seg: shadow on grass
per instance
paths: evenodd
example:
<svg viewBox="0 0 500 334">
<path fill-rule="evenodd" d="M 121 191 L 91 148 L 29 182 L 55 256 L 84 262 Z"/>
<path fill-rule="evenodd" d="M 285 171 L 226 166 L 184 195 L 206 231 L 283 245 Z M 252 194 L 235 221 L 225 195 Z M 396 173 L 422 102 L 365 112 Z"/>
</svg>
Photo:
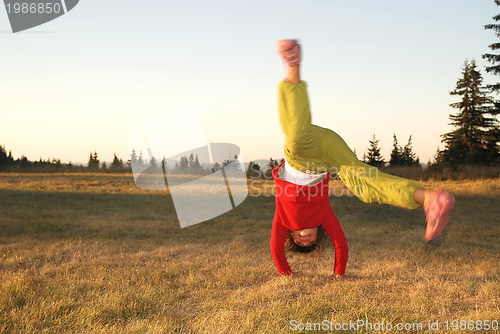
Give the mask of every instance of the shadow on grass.
<svg viewBox="0 0 500 334">
<path fill-rule="evenodd" d="M 0 190 L 0 237 L 29 236 L 40 238 L 69 238 L 148 239 L 181 242 L 195 242 L 216 243 L 238 240 L 261 244 L 266 247 L 269 241 L 275 206 L 274 197 L 249 197 L 238 207 L 218 217 L 196 225 L 181 229 L 178 222 L 171 196 L 166 194 L 117 194 L 101 193 Z M 500 215 L 500 199 L 496 197 L 482 196 L 459 196 L 448 227 L 440 237 L 428 244 L 422 241 L 425 230 L 425 215 L 422 208 L 411 211 L 384 205 L 362 203 L 355 197 L 331 197 L 330 202 L 335 213 L 339 219 L 350 244 L 367 242 L 376 247 L 392 247 L 405 244 L 405 236 L 413 233 L 423 236 L 415 242 L 431 250 L 445 244 L 462 245 L 471 251 L 475 249 L 484 252 L 497 253 L 500 234 L 500 225 L 497 220 Z"/>
<path fill-rule="evenodd" d="M 116 194 L 100 193 L 0 190 L 0 237 L 28 236 L 48 238 L 105 238 L 162 239 L 166 241 L 186 242 L 199 241 L 214 243 L 241 239 L 247 241 L 258 241 L 269 240 L 274 212 L 274 197 L 249 197 L 235 209 L 211 220 L 182 229 L 179 224 L 171 196 L 166 194 Z"/>
<path fill-rule="evenodd" d="M 498 218 L 500 214 L 500 198 L 492 196 L 476 195 L 464 195 L 456 197 L 456 202 L 449 221 L 447 227 L 439 237 L 428 243 L 423 240 L 426 226 L 424 209 L 408 210 L 392 207 L 387 205 L 365 204 L 354 198 L 344 197 L 331 199 L 331 204 L 342 225 L 350 246 L 354 249 L 369 246 L 375 251 L 379 249 L 397 249 L 405 247 L 411 247 L 417 252 L 428 254 L 438 250 L 441 255 L 474 256 L 474 254 L 490 254 L 496 256 L 500 255 L 500 245 L 498 241 L 500 237 L 500 224 Z"/>
</svg>

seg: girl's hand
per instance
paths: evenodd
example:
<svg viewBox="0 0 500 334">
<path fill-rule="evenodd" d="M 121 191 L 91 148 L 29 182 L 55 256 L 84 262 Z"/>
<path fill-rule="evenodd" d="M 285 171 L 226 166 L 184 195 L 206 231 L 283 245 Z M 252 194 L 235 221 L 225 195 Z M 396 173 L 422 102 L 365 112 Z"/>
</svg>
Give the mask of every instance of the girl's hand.
<svg viewBox="0 0 500 334">
<path fill-rule="evenodd" d="M 340 282 L 348 280 L 355 280 L 356 278 L 355 276 L 347 275 L 341 275 L 334 273 L 331 278 L 331 279 L 336 280 Z"/>
</svg>

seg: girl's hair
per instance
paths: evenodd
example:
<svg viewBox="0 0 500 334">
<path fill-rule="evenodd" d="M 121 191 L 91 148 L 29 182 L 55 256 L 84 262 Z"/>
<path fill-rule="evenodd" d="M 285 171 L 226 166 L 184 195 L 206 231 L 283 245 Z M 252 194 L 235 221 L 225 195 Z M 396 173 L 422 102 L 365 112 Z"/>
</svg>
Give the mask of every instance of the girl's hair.
<svg viewBox="0 0 500 334">
<path fill-rule="evenodd" d="M 314 243 L 310 246 L 304 247 L 296 244 L 292 236 L 291 230 L 288 234 L 285 243 L 285 252 L 289 252 L 291 255 L 299 253 L 300 254 L 309 254 L 309 256 L 313 256 L 316 253 L 318 257 L 323 253 L 324 246 L 323 243 L 326 237 L 325 231 L 320 224 L 317 229 L 317 237 Z"/>
</svg>

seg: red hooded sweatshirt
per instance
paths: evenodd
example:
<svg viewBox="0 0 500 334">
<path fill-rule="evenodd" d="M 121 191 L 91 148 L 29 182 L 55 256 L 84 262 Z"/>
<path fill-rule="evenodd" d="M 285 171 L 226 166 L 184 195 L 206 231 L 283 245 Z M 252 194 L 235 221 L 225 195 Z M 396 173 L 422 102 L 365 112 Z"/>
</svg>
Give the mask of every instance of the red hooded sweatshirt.
<svg viewBox="0 0 500 334">
<path fill-rule="evenodd" d="M 270 243 L 272 255 L 280 275 L 291 275 L 293 272 L 287 261 L 284 250 L 284 246 L 289 230 L 299 230 L 317 227 L 321 225 L 331 240 L 335 248 L 335 257 L 334 272 L 340 275 L 344 275 L 348 256 L 348 246 L 345 237 L 338 220 L 334 214 L 329 202 L 329 180 L 332 174 L 329 174 L 319 183 L 313 186 L 303 186 L 295 184 L 282 180 L 278 176 L 278 171 L 284 163 L 283 161 L 279 166 L 275 168 L 272 172 L 276 187 L 276 197 L 275 195 L 276 207 L 272 230 L 272 234 Z"/>
</svg>

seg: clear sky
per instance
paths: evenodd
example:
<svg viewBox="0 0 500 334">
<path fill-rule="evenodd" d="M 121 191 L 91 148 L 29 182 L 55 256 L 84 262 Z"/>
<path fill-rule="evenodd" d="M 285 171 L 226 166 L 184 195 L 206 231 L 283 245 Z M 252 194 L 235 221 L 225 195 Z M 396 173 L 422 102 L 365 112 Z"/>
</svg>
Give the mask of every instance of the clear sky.
<svg viewBox="0 0 500 334">
<path fill-rule="evenodd" d="M 279 123 L 277 109 L 277 87 L 282 75 L 273 44 L 277 39 L 298 38 L 303 48 L 302 79 L 307 82 L 314 123 L 337 131 L 361 158 L 373 133 L 377 135 L 385 159 L 389 159 L 394 132 L 402 145 L 413 135 L 414 150 L 424 163 L 434 154 L 443 134 L 450 131 L 448 115 L 457 112 L 448 105 L 458 99 L 450 94 L 460 76 L 464 61 L 475 59 L 486 83 L 498 82 L 500 78 L 485 73 L 486 62 L 480 56 L 489 51 L 488 45 L 500 41 L 492 31 L 483 29 L 500 10 L 493 0 L 438 0 L 404 1 L 398 0 L 316 1 L 166 1 L 82 0 L 73 10 L 58 19 L 24 32 L 12 34 L 6 12 L 0 7 L 0 143 L 17 158 L 24 154 L 31 160 L 52 157 L 67 161 L 86 163 L 90 152 L 96 150 L 101 160 L 111 161 L 114 152 L 124 160 L 128 159 L 128 136 L 140 125 L 163 114 L 192 106 L 197 108 L 207 142 L 228 142 L 240 146 L 245 161 L 283 157 L 284 138 Z"/>
</svg>

